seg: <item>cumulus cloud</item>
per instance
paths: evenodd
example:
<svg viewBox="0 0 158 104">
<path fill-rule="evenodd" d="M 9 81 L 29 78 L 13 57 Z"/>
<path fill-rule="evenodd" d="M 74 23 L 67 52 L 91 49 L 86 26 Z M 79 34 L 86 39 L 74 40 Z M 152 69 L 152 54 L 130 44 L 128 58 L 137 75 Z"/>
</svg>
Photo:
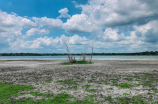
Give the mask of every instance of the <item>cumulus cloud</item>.
<svg viewBox="0 0 158 104">
<path fill-rule="evenodd" d="M 140 37 L 142 41 L 155 44 L 156 43 L 158 43 L 158 26 L 157 28 L 158 24 L 158 20 L 153 20 L 155 21 L 150 21 L 150 22 L 144 25 L 138 26 L 134 26 L 135 30 L 135 34 L 139 37 Z"/>
<path fill-rule="evenodd" d="M 38 34 L 40 35 L 47 34 L 50 32 L 48 30 L 35 28 L 32 28 L 26 32 L 26 36 L 30 36 Z"/>
<path fill-rule="evenodd" d="M 85 5 L 76 5 L 77 9 L 78 8 L 80 7 L 82 10 L 81 14 L 73 15 L 70 19 L 69 18 L 65 24 L 64 22 L 64 29 L 66 29 L 66 31 L 70 33 L 81 32 L 91 32 L 94 30 L 100 29 L 100 28 L 104 29 L 104 28 L 120 26 L 133 25 L 142 25 L 147 23 L 153 20 L 157 19 L 158 15 L 157 9 L 158 9 L 157 5 L 156 7 L 157 1 L 158 0 L 153 0 L 152 3 L 147 0 L 104 0 L 89 0 L 89 3 Z"/>
<path fill-rule="evenodd" d="M 71 33 L 81 33 L 88 32 L 92 32 L 99 29 L 99 27 L 97 27 L 94 23 L 90 21 L 87 15 L 83 14 L 75 14 L 77 15 L 73 15 L 70 19 L 68 19 L 66 23 L 63 24 L 63 28 L 66 29 L 66 32 Z"/>
<path fill-rule="evenodd" d="M 16 15 L 15 13 L 9 14 L 0 10 L 0 27 L 3 28 L 10 28 L 16 26 L 20 26 L 30 28 L 38 26 L 33 22 L 30 20 L 26 18 L 21 17 Z"/>
<path fill-rule="evenodd" d="M 52 30 L 61 28 L 63 23 L 60 19 L 56 19 L 44 17 L 39 18 L 35 17 L 32 18 L 38 26 L 46 29 Z"/>
<path fill-rule="evenodd" d="M 60 14 L 59 18 L 68 18 L 72 17 L 68 14 L 68 10 L 69 9 L 66 8 L 62 9 L 58 11 Z"/>
</svg>

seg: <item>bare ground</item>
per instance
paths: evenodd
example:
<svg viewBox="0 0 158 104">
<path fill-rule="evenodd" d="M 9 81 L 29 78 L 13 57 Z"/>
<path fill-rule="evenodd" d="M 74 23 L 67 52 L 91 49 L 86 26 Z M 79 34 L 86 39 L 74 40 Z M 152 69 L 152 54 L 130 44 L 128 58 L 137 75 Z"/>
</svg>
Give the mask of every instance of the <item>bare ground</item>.
<svg viewBox="0 0 158 104">
<path fill-rule="evenodd" d="M 153 101 L 149 101 L 152 99 L 156 101 L 158 100 L 158 92 L 153 92 L 152 87 L 158 91 L 158 60 L 93 60 L 94 64 L 86 65 L 59 65 L 66 60 L 0 60 L 0 82 L 13 82 L 20 85 L 27 85 L 32 86 L 37 88 L 32 91 L 38 91 L 41 93 L 48 93 L 53 95 L 65 92 L 72 95 L 79 100 L 83 100 L 88 94 L 95 95 L 94 99 L 95 102 L 108 103 L 104 98 L 109 96 L 113 98 L 126 97 L 130 98 L 139 95 L 143 96 L 150 104 Z M 121 88 L 117 86 L 113 86 L 113 84 L 120 84 L 123 83 L 127 83 L 134 86 L 130 88 Z M 148 79 L 144 79 L 147 75 L 152 76 L 154 81 L 152 84 L 145 86 L 145 84 Z M 17 97 L 17 99 L 24 97 L 34 97 L 34 99 L 41 99 L 44 97 L 35 97 L 29 94 L 24 94 Z M 60 80 L 70 80 L 78 84 L 68 83 L 54 83 Z M 89 92 L 86 88 L 81 87 L 85 85 L 91 85 L 90 89 L 97 89 L 93 92 Z M 131 78 L 134 80 L 124 80 L 124 78 Z M 77 86 L 77 89 L 70 89 L 74 86 Z M 107 84 L 101 83 L 107 80 Z M 129 94 L 128 97 L 125 93 Z M 149 93 L 154 93 L 152 95 Z M 20 92 L 23 93 L 25 92 Z M 48 98 L 43 98 L 46 99 Z"/>
</svg>

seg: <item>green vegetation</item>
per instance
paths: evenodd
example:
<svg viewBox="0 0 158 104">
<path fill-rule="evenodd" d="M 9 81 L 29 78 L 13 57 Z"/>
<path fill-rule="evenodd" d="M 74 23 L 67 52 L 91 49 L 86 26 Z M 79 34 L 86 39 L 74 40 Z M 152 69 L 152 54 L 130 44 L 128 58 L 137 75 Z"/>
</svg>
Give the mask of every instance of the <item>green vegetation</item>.
<svg viewBox="0 0 158 104">
<path fill-rule="evenodd" d="M 74 86 L 70 87 L 70 89 L 72 89 L 77 90 L 77 86 Z"/>
<path fill-rule="evenodd" d="M 33 87 L 22 85 L 13 85 L 9 83 L 0 83 L 0 101 L 1 103 L 6 102 L 7 104 L 12 102 L 11 101 L 10 99 L 7 99 L 12 96 L 18 96 L 18 92 L 22 91 L 23 90 L 28 91 L 29 90 L 36 89 Z"/>
<path fill-rule="evenodd" d="M 124 80 L 133 81 L 133 78 L 124 78 Z"/>
<path fill-rule="evenodd" d="M 121 88 L 129 88 L 134 86 L 126 83 L 121 83 L 123 84 L 113 84 L 113 86 L 117 86 Z"/>
<path fill-rule="evenodd" d="M 16 100 L 17 99 L 12 99 L 9 97 L 14 96 L 19 96 L 18 92 L 23 91 L 21 90 L 25 91 L 24 90 L 26 91 L 31 90 L 36 88 L 28 86 L 22 85 L 12 85 L 9 83 L 0 83 L 0 103 L 9 104 L 16 104 L 14 103 L 19 104 L 67 104 L 69 99 L 73 98 L 75 99 L 77 99 L 72 96 L 72 95 L 64 93 L 60 93 L 56 95 L 53 96 L 53 99 L 43 100 L 45 99 L 33 100 L 33 98 L 27 98 Z M 45 96 L 46 98 L 50 98 L 51 96 L 51 94 L 42 94 L 39 92 L 29 92 L 25 94 L 29 94 L 30 94 L 34 96 Z M 87 104 L 97 104 L 93 102 L 95 101 L 81 100 L 83 101 L 77 102 L 79 101 L 73 101 L 68 103 L 71 104 L 82 104 L 80 103 Z M 92 98 L 93 97 L 89 95 L 88 97 Z M 74 88 L 76 88 L 76 86 L 71 87 Z M 24 94 L 26 93 L 22 93 Z"/>
<path fill-rule="evenodd" d="M 87 92 L 96 92 L 97 89 L 87 89 Z"/>
<path fill-rule="evenodd" d="M 85 86 L 81 86 L 84 88 L 88 89 L 91 85 L 83 85 Z"/>
<path fill-rule="evenodd" d="M 62 65 L 66 65 L 79 64 L 94 64 L 92 62 L 82 61 L 76 61 L 75 63 L 71 63 L 67 62 L 61 63 Z"/>
<path fill-rule="evenodd" d="M 87 98 L 93 99 L 96 95 L 87 95 Z"/>
<path fill-rule="evenodd" d="M 54 83 L 62 83 L 66 84 L 77 85 L 76 81 L 70 80 L 62 80 L 64 81 L 60 80 L 58 80 Z"/>
<path fill-rule="evenodd" d="M 125 95 L 129 95 L 131 94 L 125 93 L 123 94 Z"/>
</svg>

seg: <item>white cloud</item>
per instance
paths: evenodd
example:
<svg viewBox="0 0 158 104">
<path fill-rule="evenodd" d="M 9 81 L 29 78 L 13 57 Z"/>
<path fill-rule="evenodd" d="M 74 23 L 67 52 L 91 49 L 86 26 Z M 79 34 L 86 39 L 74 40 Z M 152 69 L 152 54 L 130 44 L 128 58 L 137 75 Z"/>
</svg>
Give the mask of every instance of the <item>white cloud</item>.
<svg viewBox="0 0 158 104">
<path fill-rule="evenodd" d="M 96 30 L 102 28 L 102 29 L 110 27 L 121 26 L 123 26 L 135 24 L 140 25 L 145 24 L 152 20 L 157 18 L 158 14 L 156 7 L 157 8 L 152 2 L 153 8 L 148 1 L 136 0 L 89 0 L 89 3 L 85 5 L 76 5 L 77 9 L 79 6 L 82 10 L 81 14 L 77 14 L 73 15 L 70 19 L 69 18 L 65 24 L 64 22 L 64 29 L 66 29 L 66 31 L 70 33 L 85 32 L 93 32 L 93 30 Z M 157 1 L 155 0 L 153 2 L 157 3 Z"/>
<path fill-rule="evenodd" d="M 65 8 L 63 9 L 62 9 L 58 11 L 60 14 L 59 18 L 63 18 L 61 17 L 65 18 L 69 18 L 72 17 L 68 14 L 68 10 L 69 9 Z"/>
<path fill-rule="evenodd" d="M 68 19 L 66 23 L 63 24 L 63 28 L 66 29 L 66 32 L 71 33 L 77 33 L 88 32 L 92 32 L 99 29 L 99 27 L 97 27 L 94 23 L 90 21 L 87 15 L 83 14 L 75 14 L 77 15 L 73 15 L 70 19 Z"/>
<path fill-rule="evenodd" d="M 7 28 L 9 28 L 17 26 L 28 27 L 29 28 L 38 26 L 35 24 L 35 23 L 30 20 L 26 18 L 21 17 L 16 15 L 15 13 L 9 14 L 0 10 L 0 27 Z"/>
<path fill-rule="evenodd" d="M 35 17 L 32 18 L 38 26 L 49 30 L 52 30 L 61 28 L 63 23 L 60 19 L 56 19 L 44 17 L 39 18 Z"/>
<path fill-rule="evenodd" d="M 26 32 L 26 36 L 30 36 L 38 34 L 40 35 L 47 34 L 50 32 L 48 30 L 35 28 L 32 28 Z"/>
</svg>

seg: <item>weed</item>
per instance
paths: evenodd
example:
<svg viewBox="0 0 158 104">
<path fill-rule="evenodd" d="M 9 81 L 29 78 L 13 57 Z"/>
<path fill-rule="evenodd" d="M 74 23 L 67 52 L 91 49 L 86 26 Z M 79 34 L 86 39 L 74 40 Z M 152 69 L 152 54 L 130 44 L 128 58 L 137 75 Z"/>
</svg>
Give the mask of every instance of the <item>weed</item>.
<svg viewBox="0 0 158 104">
<path fill-rule="evenodd" d="M 96 95 L 87 95 L 87 98 L 93 99 Z"/>
<path fill-rule="evenodd" d="M 77 86 L 74 86 L 70 87 L 70 89 L 72 89 L 77 90 Z"/>
<path fill-rule="evenodd" d="M 129 95 L 131 94 L 125 93 L 123 94 L 125 95 Z"/>
<path fill-rule="evenodd" d="M 117 86 L 121 88 L 129 88 L 134 86 L 126 83 L 121 83 L 123 84 L 113 84 L 113 86 Z"/>
<path fill-rule="evenodd" d="M 62 83 L 64 81 L 60 80 L 58 80 L 54 83 Z"/>
<path fill-rule="evenodd" d="M 91 85 L 83 85 L 85 86 L 81 86 L 84 88 L 88 89 Z"/>
<path fill-rule="evenodd" d="M 87 92 L 96 92 L 97 89 L 87 89 Z"/>
</svg>

